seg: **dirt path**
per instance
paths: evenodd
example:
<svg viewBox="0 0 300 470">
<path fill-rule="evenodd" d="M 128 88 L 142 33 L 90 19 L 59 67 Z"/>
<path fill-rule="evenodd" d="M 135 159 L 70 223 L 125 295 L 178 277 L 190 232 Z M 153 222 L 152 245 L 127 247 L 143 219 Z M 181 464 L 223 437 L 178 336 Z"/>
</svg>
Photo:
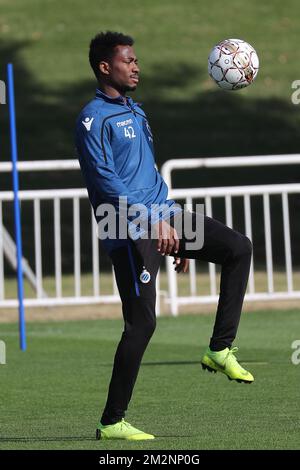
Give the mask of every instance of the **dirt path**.
<svg viewBox="0 0 300 470">
<path fill-rule="evenodd" d="M 26 317 L 26 321 L 51 321 L 82 320 L 120 318 L 122 317 L 120 304 L 112 305 L 102 305 L 97 305 L 76 306 L 56 307 L 43 307 L 27 308 L 25 313 Z M 248 312 L 260 310 L 272 310 L 299 309 L 300 314 L 299 301 L 295 300 L 291 301 L 257 302 L 245 302 L 243 311 Z M 179 314 L 211 314 L 215 312 L 216 307 L 213 303 L 208 305 L 193 305 L 181 307 Z M 18 321 L 18 313 L 17 309 L 2 308 L 0 311 L 0 323 L 9 323 Z M 160 315 L 171 315 L 165 306 Z"/>
</svg>

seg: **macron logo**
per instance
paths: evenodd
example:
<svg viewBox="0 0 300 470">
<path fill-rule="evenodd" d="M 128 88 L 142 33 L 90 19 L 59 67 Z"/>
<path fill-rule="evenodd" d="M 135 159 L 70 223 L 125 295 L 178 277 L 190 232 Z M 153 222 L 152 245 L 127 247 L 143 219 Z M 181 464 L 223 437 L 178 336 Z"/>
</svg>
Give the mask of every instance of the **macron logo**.
<svg viewBox="0 0 300 470">
<path fill-rule="evenodd" d="M 86 117 L 82 123 L 85 127 L 88 130 L 86 131 L 90 131 L 92 123 L 94 119 L 95 118 L 90 118 Z"/>
</svg>

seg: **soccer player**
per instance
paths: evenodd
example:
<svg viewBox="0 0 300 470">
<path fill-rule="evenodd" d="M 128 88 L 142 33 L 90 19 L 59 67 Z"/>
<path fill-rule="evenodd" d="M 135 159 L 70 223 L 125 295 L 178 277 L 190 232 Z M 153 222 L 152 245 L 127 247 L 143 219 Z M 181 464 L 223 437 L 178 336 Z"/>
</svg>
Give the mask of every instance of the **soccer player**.
<svg viewBox="0 0 300 470">
<path fill-rule="evenodd" d="M 127 92 L 133 92 L 138 86 L 140 69 L 133 47 L 134 39 L 121 33 L 103 32 L 96 35 L 90 43 L 89 60 L 98 83 L 95 97 L 80 112 L 76 126 L 76 143 L 80 163 L 96 218 L 99 224 L 104 220 L 103 204 L 114 208 L 118 222 L 126 221 L 126 236 L 121 236 L 121 229 L 114 231 L 115 223 L 111 219 L 109 228 L 115 233 L 102 236 L 102 242 L 112 261 L 122 304 L 124 330 L 116 351 L 106 404 L 97 428 L 96 438 L 139 440 L 154 439 L 152 435 L 135 428 L 124 419 L 130 401 L 142 358 L 156 325 L 155 303 L 156 297 L 155 281 L 160 264 L 165 255 L 174 257 L 175 270 L 186 272 L 190 258 L 212 262 L 221 265 L 220 293 L 213 333 L 208 347 L 201 360 L 202 367 L 212 372 L 222 372 L 231 380 L 248 383 L 254 380 L 253 376 L 239 364 L 234 354 L 238 348 L 230 348 L 236 336 L 248 279 L 252 250 L 252 244 L 248 238 L 213 219 L 195 212 L 184 211 L 172 200 L 167 199 L 168 188 L 155 166 L 152 133 L 143 108 L 127 96 Z M 142 205 L 146 210 L 140 220 L 144 223 L 138 224 L 128 209 L 125 214 L 120 200 L 125 200 L 129 208 Z M 195 231 L 194 240 L 203 232 L 203 240 L 198 247 L 191 247 L 191 238 L 185 235 L 185 228 L 189 223 Z M 151 212 L 153 206 L 162 206 L 162 210 Z M 156 235 L 147 237 L 148 232 Z"/>
</svg>

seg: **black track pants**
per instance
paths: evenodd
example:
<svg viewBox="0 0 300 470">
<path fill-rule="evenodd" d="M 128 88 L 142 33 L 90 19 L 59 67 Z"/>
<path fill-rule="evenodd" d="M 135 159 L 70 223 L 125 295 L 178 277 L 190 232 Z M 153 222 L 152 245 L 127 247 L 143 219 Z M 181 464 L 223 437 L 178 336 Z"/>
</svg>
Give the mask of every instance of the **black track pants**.
<svg viewBox="0 0 300 470">
<path fill-rule="evenodd" d="M 131 241 L 128 246 L 114 250 L 111 255 L 121 300 L 125 327 L 115 355 L 113 371 L 106 404 L 101 420 L 102 424 L 110 424 L 120 421 L 125 415 L 132 393 L 144 352 L 155 329 L 156 321 L 155 307 L 156 295 L 155 282 L 160 263 L 163 258 L 157 250 L 157 239 L 141 239 L 135 242 Z M 235 338 L 239 322 L 248 279 L 252 252 L 252 245 L 249 239 L 240 233 L 233 230 L 216 220 L 202 215 L 202 220 L 204 224 L 204 242 L 201 249 L 187 249 L 187 244 L 194 240 L 187 240 L 184 235 L 183 218 L 178 222 L 176 216 L 173 222 L 177 229 L 181 226 L 183 236 L 180 242 L 178 257 L 203 260 L 222 265 L 221 272 L 220 293 L 215 323 L 210 343 L 211 350 L 221 350 L 230 346 Z M 148 283 L 141 283 L 140 276 L 145 268 L 152 276 Z M 196 227 L 196 213 L 185 213 L 193 227 Z"/>
</svg>

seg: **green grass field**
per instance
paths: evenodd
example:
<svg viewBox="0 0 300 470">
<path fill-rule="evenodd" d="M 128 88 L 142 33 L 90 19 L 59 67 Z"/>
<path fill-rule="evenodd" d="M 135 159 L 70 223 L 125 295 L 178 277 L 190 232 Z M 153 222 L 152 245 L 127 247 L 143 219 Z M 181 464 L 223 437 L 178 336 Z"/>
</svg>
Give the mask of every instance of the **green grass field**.
<svg viewBox="0 0 300 470">
<path fill-rule="evenodd" d="M 224 375 L 204 373 L 199 365 L 200 356 L 208 341 L 213 323 L 213 316 L 187 316 L 175 318 L 159 318 L 157 329 L 144 358 L 127 418 L 132 424 L 156 435 L 156 440 L 142 443 L 110 442 L 94 441 L 95 426 L 104 403 L 115 349 L 122 329 L 121 320 L 107 320 L 75 322 L 28 323 L 28 351 L 23 353 L 18 350 L 17 324 L 2 325 L 0 336 L 7 344 L 7 364 L 0 366 L 1 386 L 0 412 L 1 416 L 0 449 L 170 449 L 299 449 L 300 421 L 299 382 L 300 367 L 291 363 L 291 343 L 299 337 L 299 310 L 273 312 L 244 313 L 236 345 L 240 346 L 239 357 L 245 366 L 254 373 L 256 380 L 251 386 L 228 381 Z"/>
<path fill-rule="evenodd" d="M 89 41 L 96 32 L 108 29 L 122 31 L 134 36 L 141 69 L 141 82 L 133 98 L 142 103 L 155 136 L 156 159 L 159 167 L 168 159 L 182 157 L 298 153 L 300 146 L 300 107 L 291 103 L 292 82 L 300 79 L 299 69 L 300 53 L 299 45 L 300 5 L 298 0 L 263 2 L 259 0 L 231 0 L 230 5 L 220 0 L 140 0 L 107 2 L 103 0 L 45 0 L 41 3 L 36 0 L 0 0 L 0 80 L 6 80 L 6 62 L 14 62 L 19 155 L 20 160 L 74 158 L 74 123 L 79 110 L 93 95 L 96 84 L 87 60 Z M 18 348 L 17 324 L 1 324 L 0 337 L 7 344 L 7 365 L 0 365 L 0 449 L 300 449 L 299 367 L 291 364 L 292 342 L 299 338 L 299 310 L 246 313 L 242 320 L 237 343 L 240 348 L 239 359 L 254 373 L 256 380 L 251 386 L 229 382 L 222 374 L 211 375 L 200 368 L 200 357 L 210 337 L 213 321 L 210 315 L 186 315 L 175 318 L 159 317 L 157 330 L 146 352 L 128 415 L 128 421 L 157 436 L 155 441 L 146 443 L 98 442 L 94 440 L 95 426 L 105 402 L 115 349 L 122 330 L 122 320 L 99 320 L 28 323 L 28 351 L 22 354 Z M 257 50 L 260 60 L 260 69 L 256 82 L 250 87 L 235 93 L 224 93 L 216 87 L 207 75 L 207 56 L 213 45 L 225 37 L 240 37 L 251 43 Z M 263 168 L 186 171 L 173 179 L 177 187 L 191 187 L 298 182 L 297 169 L 291 167 Z M 21 189 L 33 189 L 84 186 L 80 174 L 75 172 L 66 177 L 64 173 L 44 176 L 30 173 L 21 176 Z M 64 294 L 73 290 L 73 266 L 71 205 L 62 207 Z M 278 267 L 284 266 L 279 200 L 271 203 L 274 261 Z M 253 232 L 256 263 L 264 264 L 264 226 L 261 220 L 261 201 L 253 200 L 252 207 L 256 228 Z M 24 254 L 33 266 L 32 207 L 22 204 Z M 0 161 L 9 160 L 10 154 L 7 106 L 0 105 Z M 42 213 L 43 253 L 50 253 L 53 245 L 52 206 L 44 204 Z M 81 233 L 83 273 L 91 267 L 90 228 Z M 43 258 L 45 285 L 51 296 L 54 291 L 52 257 Z M 299 220 L 295 217 L 292 224 L 293 261 L 299 259 Z M 3 206 L 4 225 L 13 233 L 12 205 Z M 241 209 L 234 206 L 234 228 L 243 231 Z M 0 190 L 11 190 L 11 177 L 0 175 Z M 88 227 L 90 212 L 87 205 L 85 210 L 81 207 L 82 227 Z M 276 277 L 276 289 L 285 288 L 286 278 L 280 271 Z M 91 293 L 91 276 L 85 275 L 82 288 L 85 293 Z M 259 274 L 255 281 L 258 291 L 266 286 L 266 276 Z M 15 295 L 15 281 L 8 281 L 6 295 Z M 201 274 L 200 289 L 208 289 L 207 276 Z M 289 205 L 297 210 L 300 201 L 296 195 Z M 221 219 L 222 210 L 214 206 L 214 217 Z M 300 279 L 297 267 L 294 287 L 299 288 Z M 187 283 L 181 282 L 182 294 L 187 290 Z M 112 286 L 104 283 L 103 292 Z M 26 283 L 26 292 L 33 292 Z"/>
</svg>

